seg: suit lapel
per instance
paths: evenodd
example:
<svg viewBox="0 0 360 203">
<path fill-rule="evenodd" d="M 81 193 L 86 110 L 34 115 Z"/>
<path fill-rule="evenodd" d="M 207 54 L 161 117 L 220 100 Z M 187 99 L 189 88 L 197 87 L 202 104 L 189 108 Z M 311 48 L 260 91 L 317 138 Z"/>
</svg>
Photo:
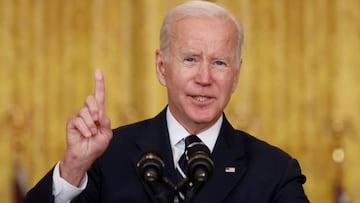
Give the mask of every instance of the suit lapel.
<svg viewBox="0 0 360 203">
<path fill-rule="evenodd" d="M 217 140 L 212 154 L 212 158 L 214 162 L 214 170 L 212 178 L 204 186 L 200 192 L 195 198 L 195 202 L 209 202 L 210 199 L 212 203 L 213 202 L 222 202 L 225 198 L 239 181 L 246 171 L 246 160 L 244 157 L 244 144 L 241 136 L 235 135 L 235 131 L 228 121 L 224 116 L 224 121 L 219 135 Z"/>
<path fill-rule="evenodd" d="M 149 125 L 143 129 L 142 134 L 136 142 L 136 143 L 139 148 L 139 153 L 133 157 L 133 163 L 135 167 L 137 163 L 141 152 L 147 149 L 152 149 L 160 154 L 165 164 L 164 171 L 163 170 L 164 177 L 168 178 L 173 182 L 176 180 L 177 176 L 174 165 L 173 160 L 172 151 L 168 131 L 166 119 L 166 110 L 161 111 L 155 118 L 149 121 Z"/>
</svg>

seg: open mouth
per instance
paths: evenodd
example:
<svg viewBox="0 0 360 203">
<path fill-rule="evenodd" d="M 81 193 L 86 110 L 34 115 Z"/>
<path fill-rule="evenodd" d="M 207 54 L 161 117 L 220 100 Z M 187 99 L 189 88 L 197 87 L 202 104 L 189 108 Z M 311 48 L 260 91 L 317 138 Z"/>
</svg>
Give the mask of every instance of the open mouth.
<svg viewBox="0 0 360 203">
<path fill-rule="evenodd" d="M 199 96 L 194 96 L 193 98 L 198 101 L 200 102 L 204 102 L 209 100 L 210 98 L 211 97 Z"/>
</svg>

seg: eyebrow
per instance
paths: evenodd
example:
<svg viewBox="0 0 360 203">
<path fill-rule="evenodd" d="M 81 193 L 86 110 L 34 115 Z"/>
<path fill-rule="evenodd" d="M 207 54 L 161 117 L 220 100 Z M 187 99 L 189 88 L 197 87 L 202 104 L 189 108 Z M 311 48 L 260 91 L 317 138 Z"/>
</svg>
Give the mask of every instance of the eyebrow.
<svg viewBox="0 0 360 203">
<path fill-rule="evenodd" d="M 180 56 L 183 57 L 190 56 L 199 57 L 203 54 L 201 53 L 197 53 L 194 51 L 184 51 L 180 53 Z M 214 60 L 223 60 L 227 62 L 231 62 L 231 56 L 217 55 L 219 56 L 210 56 L 211 58 L 209 59 Z"/>
<path fill-rule="evenodd" d="M 213 59 L 218 60 L 223 60 L 228 62 L 232 61 L 230 59 L 230 57 L 225 57 L 222 56 L 218 57 L 213 57 Z"/>
<path fill-rule="evenodd" d="M 188 55 L 193 56 L 199 56 L 202 54 L 197 54 L 196 52 L 192 51 L 185 51 L 180 53 L 182 54 L 180 55 L 186 56 L 190 56 Z"/>
</svg>

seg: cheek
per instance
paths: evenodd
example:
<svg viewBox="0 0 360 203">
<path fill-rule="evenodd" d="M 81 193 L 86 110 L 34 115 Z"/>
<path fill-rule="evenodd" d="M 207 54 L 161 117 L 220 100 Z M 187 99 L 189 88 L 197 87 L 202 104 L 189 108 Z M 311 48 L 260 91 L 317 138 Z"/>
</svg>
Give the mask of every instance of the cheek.
<svg viewBox="0 0 360 203">
<path fill-rule="evenodd" d="M 181 72 L 175 70 L 173 70 L 177 68 L 172 68 L 174 69 L 168 70 L 166 77 L 166 79 L 167 85 L 169 90 L 175 91 L 179 91 L 179 89 L 180 89 L 184 86 L 184 82 L 183 75 Z"/>
<path fill-rule="evenodd" d="M 191 69 L 179 66 L 174 66 L 170 69 L 168 70 L 167 75 L 168 75 L 167 80 L 168 83 L 173 83 L 173 85 L 178 86 L 180 86 L 185 85 L 186 81 L 188 81 L 192 78 L 192 74 Z"/>
<path fill-rule="evenodd" d="M 218 78 L 219 88 L 220 94 L 223 94 L 225 96 L 229 96 L 234 92 L 236 85 L 235 81 L 235 77 L 234 76 L 224 75 L 222 77 Z"/>
</svg>

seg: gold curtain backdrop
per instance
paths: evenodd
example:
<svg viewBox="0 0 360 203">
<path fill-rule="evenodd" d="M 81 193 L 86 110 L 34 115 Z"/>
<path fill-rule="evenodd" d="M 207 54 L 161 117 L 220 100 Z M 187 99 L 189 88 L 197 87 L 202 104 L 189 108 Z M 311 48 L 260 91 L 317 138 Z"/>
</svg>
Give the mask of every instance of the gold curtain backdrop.
<svg viewBox="0 0 360 203">
<path fill-rule="evenodd" d="M 156 79 L 154 62 L 155 50 L 159 44 L 158 38 L 161 21 L 167 10 L 182 1 L 175 0 L 0 0 L 0 203 L 16 203 L 16 191 L 25 191 L 32 187 L 61 157 L 65 149 L 65 122 L 83 104 L 85 97 L 94 91 L 93 74 L 95 68 L 102 68 L 106 83 L 106 109 L 114 127 L 154 116 L 166 105 L 166 92 Z M 245 30 L 245 42 L 243 52 L 243 63 L 238 88 L 225 112 L 234 126 L 251 133 L 255 136 L 280 147 L 298 159 L 307 178 L 305 190 L 312 202 L 335 202 L 336 190 L 355 203 L 360 203 L 360 11 L 360 1 L 356 0 L 220 0 L 214 1 L 226 6 L 241 20 Z"/>
</svg>

